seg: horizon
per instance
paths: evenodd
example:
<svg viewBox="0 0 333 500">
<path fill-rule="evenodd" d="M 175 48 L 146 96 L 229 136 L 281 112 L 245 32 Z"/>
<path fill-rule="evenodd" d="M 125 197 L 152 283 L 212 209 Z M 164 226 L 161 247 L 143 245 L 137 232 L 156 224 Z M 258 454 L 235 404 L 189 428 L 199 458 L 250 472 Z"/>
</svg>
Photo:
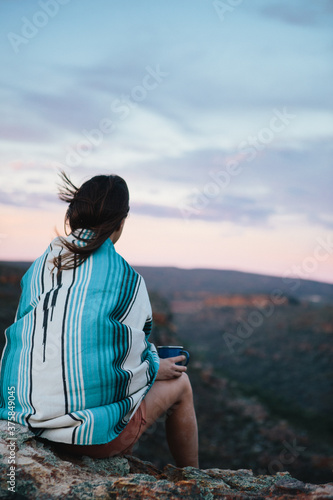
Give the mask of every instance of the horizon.
<svg viewBox="0 0 333 500">
<path fill-rule="evenodd" d="M 261 277 L 266 277 L 280 279 L 284 279 L 285 277 L 280 275 L 268 274 L 264 274 L 259 272 L 251 271 L 247 271 L 236 269 L 218 268 L 204 267 L 183 267 L 179 266 L 159 265 L 149 265 L 137 264 L 129 263 L 134 269 L 139 268 L 166 269 L 172 269 L 184 271 L 211 271 L 226 272 L 243 274 L 257 276 Z M 27 260 L 0 260 L 0 265 L 10 264 L 23 265 L 30 265 L 35 261 Z M 303 278 L 297 278 L 301 281 L 317 283 L 333 286 L 333 282 Z"/>
</svg>

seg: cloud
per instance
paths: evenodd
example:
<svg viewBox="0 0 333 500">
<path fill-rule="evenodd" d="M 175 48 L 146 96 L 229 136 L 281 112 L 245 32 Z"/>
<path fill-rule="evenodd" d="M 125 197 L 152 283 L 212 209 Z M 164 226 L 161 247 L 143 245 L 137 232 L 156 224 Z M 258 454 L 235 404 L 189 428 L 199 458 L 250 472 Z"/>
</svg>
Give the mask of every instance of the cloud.
<svg viewBox="0 0 333 500">
<path fill-rule="evenodd" d="M 22 106 L 25 111 L 25 121 L 27 121 L 27 116 L 32 113 L 39 118 L 39 124 L 36 126 L 42 130 L 47 125 L 52 132 L 54 136 L 60 132 L 60 138 L 69 131 L 73 133 L 79 133 L 83 128 L 91 126 L 97 123 L 98 109 L 95 104 L 95 96 L 92 98 L 87 98 L 87 94 L 82 93 L 82 88 L 76 88 L 74 85 L 60 91 L 55 91 L 43 92 L 31 90 L 23 90 L 21 93 Z"/>
<path fill-rule="evenodd" d="M 269 227 L 269 217 L 275 214 L 274 207 L 266 207 L 253 199 L 229 195 L 220 197 L 215 199 L 214 198 L 202 197 L 198 196 L 190 197 L 186 204 L 180 207 L 181 216 L 186 220 L 201 220 L 213 222 L 230 222 L 236 225 L 243 226 L 249 226 L 253 227 L 258 226 L 265 227 Z"/>
<path fill-rule="evenodd" d="M 35 209 L 38 208 L 43 209 L 48 208 L 52 208 L 55 204 L 60 205 L 60 201 L 55 194 L 51 194 L 36 192 L 31 192 L 20 190 L 14 190 L 10 192 L 7 192 L 3 190 L 0 190 L 0 204 L 5 205 L 14 206 L 24 208 L 31 208 Z"/>
<path fill-rule="evenodd" d="M 274 216 L 302 216 L 309 224 L 327 228 L 332 227 L 331 210 L 331 193 L 333 182 L 332 174 L 331 147 L 328 141 L 321 140 L 291 147 L 283 147 L 273 143 L 259 151 L 254 159 L 250 162 L 236 151 L 228 150 L 206 149 L 184 152 L 178 157 L 160 157 L 150 160 L 130 162 L 120 169 L 113 169 L 128 181 L 131 192 L 131 211 L 135 214 L 157 218 L 200 220 L 215 222 L 228 221 L 240 226 L 253 226 L 274 227 Z M 26 162 L 20 160 L 9 163 L 4 169 L 4 177 L 9 167 L 17 173 L 17 177 L 0 192 L 0 203 L 25 207 L 44 207 L 56 202 L 56 187 L 55 162 Z M 73 182 L 80 183 L 83 175 L 87 177 L 106 172 L 105 168 L 98 172 L 93 168 L 80 167 L 74 174 Z M 238 161 L 237 175 L 227 175 L 227 161 Z M 36 180 L 40 180 L 39 186 L 36 193 Z"/>
<path fill-rule="evenodd" d="M 0 124 L 0 131 L 1 141 L 5 142 L 6 141 L 22 143 L 22 144 L 27 143 L 35 142 L 36 143 L 48 143 L 53 140 L 54 140 L 56 136 L 54 132 L 44 126 L 32 126 L 27 122 L 26 124 L 22 123 L 10 124 Z"/>
<path fill-rule="evenodd" d="M 327 16 L 333 13 L 332 2 L 329 0 L 318 2 L 292 2 L 284 3 L 280 1 L 269 5 L 262 7 L 261 11 L 264 15 L 278 20 L 288 24 L 304 26 L 315 26 L 327 21 Z"/>
<path fill-rule="evenodd" d="M 60 166 L 55 162 L 45 161 L 37 161 L 33 159 L 29 160 L 26 157 L 25 160 L 19 159 L 10 161 L 9 163 L 4 165 L 3 168 L 7 170 L 8 168 L 15 172 L 19 171 L 24 172 L 28 172 L 28 176 L 34 176 L 38 175 L 38 178 L 34 177 L 26 180 L 28 181 L 37 182 L 42 182 L 42 173 L 48 172 L 52 172 Z"/>
<path fill-rule="evenodd" d="M 213 200 L 206 200 L 191 198 L 185 204 L 177 206 L 168 206 L 156 204 L 140 203 L 137 202 L 131 203 L 131 214 L 147 216 L 157 218 L 166 218 L 186 220 L 200 220 L 210 222 L 231 222 L 243 226 L 259 226 L 267 225 L 270 216 L 274 214 L 274 210 L 269 208 L 262 207 L 253 200 L 234 196 L 228 196 L 223 199 Z"/>
<path fill-rule="evenodd" d="M 86 67 L 82 66 L 72 67 L 63 66 L 62 70 L 71 77 L 72 80 L 83 87 L 88 92 L 100 92 L 110 96 L 120 95 L 122 93 L 130 91 L 132 87 L 140 84 L 147 72 L 145 68 L 151 64 L 151 55 L 147 58 L 140 57 L 133 59 L 133 56 L 125 53 L 123 57 L 118 59 L 110 57 L 105 55 L 102 61 L 93 64 Z"/>
<path fill-rule="evenodd" d="M 3 124 L 1 130 L 9 140 L 19 142 L 51 142 L 65 148 L 83 139 L 82 130 L 96 128 L 103 117 L 114 118 L 110 105 L 114 99 L 120 99 L 141 83 L 148 65 L 159 65 L 168 75 L 163 83 L 148 94 L 146 99 L 137 103 L 137 109 L 147 110 L 174 128 L 182 140 L 190 140 L 201 147 L 213 137 L 222 143 L 225 138 L 241 135 L 257 123 L 256 118 L 263 112 L 269 113 L 276 106 L 299 108 L 327 109 L 332 103 L 326 55 L 323 47 L 326 42 L 325 37 L 309 38 L 306 29 L 301 45 L 290 29 L 282 33 L 280 23 L 267 23 L 267 19 L 291 19 L 296 16 L 306 19 L 322 17 L 324 10 L 312 3 L 274 3 L 268 6 L 263 2 L 254 2 L 249 11 L 245 3 L 235 10 L 230 21 L 222 26 L 216 16 L 207 25 L 200 23 L 201 31 L 192 32 L 192 24 L 198 15 L 195 10 L 181 8 L 181 15 L 187 15 L 189 23 L 180 31 L 181 18 L 176 19 L 172 10 L 165 12 L 175 21 L 175 26 L 160 30 L 155 19 L 143 14 L 142 7 L 131 11 L 131 15 L 143 17 L 150 35 L 145 35 L 137 21 L 133 23 L 136 39 L 114 20 L 120 15 L 128 29 L 127 8 L 122 8 L 110 19 L 99 10 L 95 12 L 97 32 L 94 37 L 91 19 L 92 8 L 88 8 L 88 18 L 81 13 L 80 24 L 90 30 L 89 44 L 81 35 L 83 47 L 79 52 L 71 44 L 73 35 L 68 18 L 57 17 L 57 22 L 64 22 L 64 38 L 68 37 L 68 54 L 61 54 L 57 43 L 45 47 L 45 53 L 37 51 L 43 43 L 33 40 L 29 46 L 29 58 L 22 62 L 12 58 L 6 66 L 8 75 L 1 88 L 8 105 L 2 116 Z M 209 20 L 214 10 L 210 3 L 200 6 Z M 145 141 L 149 142 L 149 124 L 142 120 L 139 131 L 147 129 Z M 129 121 L 121 125 L 130 141 Z M 50 24 L 44 34 L 50 36 L 57 25 Z M 252 16 L 262 8 L 263 16 Z M 237 37 L 232 20 L 238 23 Z M 115 130 L 111 138 L 118 137 L 119 131 Z M 130 118 L 137 116 L 135 108 Z M 108 43 L 110 32 L 113 43 Z"/>
<path fill-rule="evenodd" d="M 157 218 L 180 218 L 180 212 L 177 207 L 168 206 L 153 204 L 134 202 L 130 202 L 130 212 L 136 215 L 140 215 L 152 217 Z"/>
<path fill-rule="evenodd" d="M 332 209 L 331 194 L 333 182 L 333 174 L 330 143 L 326 141 L 315 141 L 299 146 L 286 148 L 273 144 L 257 152 L 257 156 L 250 163 L 245 158 L 230 151 L 202 150 L 188 152 L 177 158 L 166 158 L 138 164 L 136 169 L 124 169 L 123 176 L 129 179 L 136 200 L 145 198 L 150 200 L 150 204 L 137 207 L 143 213 L 158 217 L 184 217 L 193 220 L 197 219 L 215 222 L 227 220 L 242 225 L 257 225 L 272 226 L 272 216 L 300 216 L 311 225 L 316 224 L 322 227 L 330 227 L 331 221 L 330 215 Z M 228 175 L 226 166 L 228 160 L 238 161 L 237 175 Z M 158 199 L 164 200 L 165 206 L 161 207 Z"/>
</svg>

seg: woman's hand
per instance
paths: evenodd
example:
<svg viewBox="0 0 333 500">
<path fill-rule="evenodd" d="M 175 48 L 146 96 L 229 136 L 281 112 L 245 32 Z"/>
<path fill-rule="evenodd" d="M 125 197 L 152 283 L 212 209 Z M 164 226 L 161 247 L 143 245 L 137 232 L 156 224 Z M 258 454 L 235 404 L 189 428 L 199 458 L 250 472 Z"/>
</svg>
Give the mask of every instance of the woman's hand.
<svg viewBox="0 0 333 500">
<path fill-rule="evenodd" d="M 187 358 L 183 355 L 162 359 L 161 357 L 159 368 L 157 375 L 156 380 L 166 380 L 180 377 L 185 371 L 186 373 L 187 367 L 185 366 L 175 364 L 183 361 Z"/>
</svg>

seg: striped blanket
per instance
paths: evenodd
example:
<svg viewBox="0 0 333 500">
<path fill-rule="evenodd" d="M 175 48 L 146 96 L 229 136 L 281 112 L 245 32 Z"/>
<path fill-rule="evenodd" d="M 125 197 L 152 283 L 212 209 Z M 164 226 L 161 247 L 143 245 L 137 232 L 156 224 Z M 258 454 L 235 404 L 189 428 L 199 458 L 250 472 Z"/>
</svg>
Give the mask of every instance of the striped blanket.
<svg viewBox="0 0 333 500">
<path fill-rule="evenodd" d="M 57 269 L 53 269 L 53 257 L 64 251 L 57 237 L 41 257 L 34 262 L 21 280 L 22 293 L 14 324 L 6 330 L 6 343 L 1 362 L 0 407 L 0 419 L 7 419 L 12 415 L 11 410 L 15 410 L 15 421 L 28 426 L 37 435 L 53 441 L 76 444 L 102 444 L 110 441 L 119 435 L 135 412 L 153 383 L 160 363 L 155 348 L 148 340 L 152 323 L 151 308 L 144 280 L 115 250 L 110 238 L 80 266 L 73 270 L 66 270 L 57 274 Z M 10 408 L 7 401 L 9 391 L 11 395 Z M 75 236 L 70 234 L 69 240 L 74 242 Z"/>
</svg>

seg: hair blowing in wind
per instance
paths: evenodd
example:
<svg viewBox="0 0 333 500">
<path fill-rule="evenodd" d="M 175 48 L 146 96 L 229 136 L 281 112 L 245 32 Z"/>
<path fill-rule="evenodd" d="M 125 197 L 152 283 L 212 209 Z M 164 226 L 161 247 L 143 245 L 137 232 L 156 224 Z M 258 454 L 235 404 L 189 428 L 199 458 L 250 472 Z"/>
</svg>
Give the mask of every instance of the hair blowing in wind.
<svg viewBox="0 0 333 500">
<path fill-rule="evenodd" d="M 80 265 L 109 238 L 113 232 L 119 230 L 122 220 L 127 217 L 129 210 L 129 191 L 126 183 L 119 175 L 98 175 L 83 183 L 78 189 L 69 178 L 65 172 L 60 171 L 61 183 L 58 197 L 69 204 L 65 218 L 65 223 L 75 235 L 75 240 L 71 242 L 64 238 L 60 238 L 62 244 L 66 250 L 56 257 L 53 262 L 56 268 L 60 271 L 74 268 Z M 83 236 L 79 230 L 90 230 L 89 236 Z"/>
</svg>

